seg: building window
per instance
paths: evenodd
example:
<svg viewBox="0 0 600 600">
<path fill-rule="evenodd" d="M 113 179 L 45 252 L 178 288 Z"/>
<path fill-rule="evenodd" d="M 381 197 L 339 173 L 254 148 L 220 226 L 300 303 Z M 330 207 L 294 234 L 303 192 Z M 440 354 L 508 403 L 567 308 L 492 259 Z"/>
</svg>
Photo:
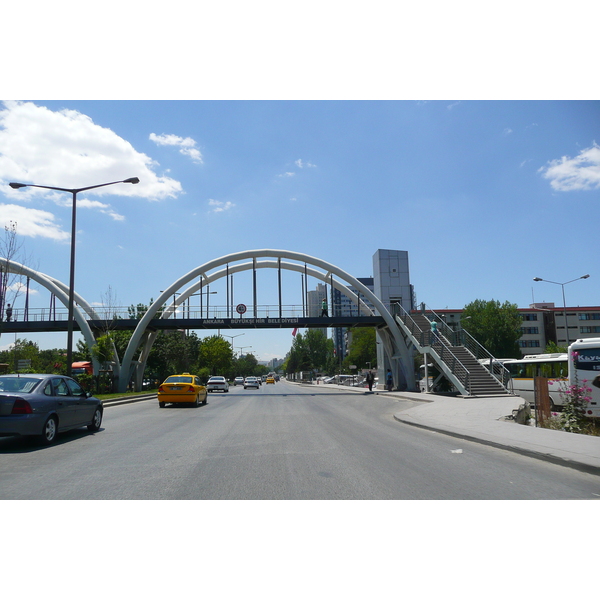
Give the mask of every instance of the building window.
<svg viewBox="0 0 600 600">
<path fill-rule="evenodd" d="M 600 320 L 600 313 L 580 313 L 579 316 L 579 320 Z"/>
<path fill-rule="evenodd" d="M 521 327 L 520 329 L 522 335 L 527 334 L 539 334 L 539 328 L 537 327 Z"/>
<path fill-rule="evenodd" d="M 523 321 L 537 321 L 538 319 L 538 315 L 535 313 L 525 313 L 527 314 L 523 314 Z"/>
<path fill-rule="evenodd" d="M 518 345 L 522 348 L 535 348 L 540 347 L 540 343 L 539 340 L 519 340 Z"/>
<path fill-rule="evenodd" d="M 583 333 L 600 333 L 600 326 L 581 326 L 580 328 L 580 332 Z"/>
</svg>

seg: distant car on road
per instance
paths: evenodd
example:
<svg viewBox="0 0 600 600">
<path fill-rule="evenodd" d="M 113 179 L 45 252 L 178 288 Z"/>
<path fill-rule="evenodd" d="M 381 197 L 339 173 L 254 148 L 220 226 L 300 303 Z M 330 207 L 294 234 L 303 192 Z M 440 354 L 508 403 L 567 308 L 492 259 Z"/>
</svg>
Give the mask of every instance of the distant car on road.
<svg viewBox="0 0 600 600">
<path fill-rule="evenodd" d="M 275 380 L 274 377 L 270 376 L 266 378 L 266 384 L 275 384 Z"/>
<path fill-rule="evenodd" d="M 85 426 L 92 432 L 99 431 L 103 415 L 102 402 L 88 393 L 72 378 L 49 374 L 30 374 L 24 375 L 12 374 L 0 376 L 0 436 L 38 436 L 42 443 L 48 445 L 54 442 L 58 433 Z"/>
<path fill-rule="evenodd" d="M 234 380 L 234 386 L 241 385 L 245 384 L 244 383 L 244 378 L 242 377 L 236 377 Z"/>
<path fill-rule="evenodd" d="M 206 405 L 207 397 L 207 392 L 206 387 L 202 385 L 198 376 L 187 373 L 169 376 L 159 387 L 157 395 L 160 408 L 164 408 L 167 403 L 176 404 L 190 404 L 196 408 L 201 403 Z"/>
<path fill-rule="evenodd" d="M 258 378 L 254 377 L 247 377 L 244 382 L 244 389 L 253 388 L 259 389 L 260 388 L 260 384 Z"/>
<path fill-rule="evenodd" d="M 227 381 L 224 377 L 220 376 L 213 376 L 208 380 L 207 385 L 207 391 L 210 392 L 218 391 L 219 390 L 223 392 L 229 392 L 229 385 Z"/>
</svg>

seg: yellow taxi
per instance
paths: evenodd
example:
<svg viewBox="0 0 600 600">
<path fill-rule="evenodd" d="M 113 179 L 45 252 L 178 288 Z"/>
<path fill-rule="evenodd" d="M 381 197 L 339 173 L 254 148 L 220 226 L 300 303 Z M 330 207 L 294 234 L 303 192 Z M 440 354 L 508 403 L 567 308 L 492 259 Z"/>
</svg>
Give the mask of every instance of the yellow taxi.
<svg viewBox="0 0 600 600">
<path fill-rule="evenodd" d="M 176 404 L 190 404 L 196 408 L 200 404 L 206 404 L 207 400 L 207 391 L 205 386 L 201 384 L 199 377 L 188 373 L 184 373 L 180 375 L 174 375 L 167 377 L 159 387 L 157 396 L 160 408 L 164 408 L 167 403 Z"/>
<path fill-rule="evenodd" d="M 266 379 L 266 384 L 274 384 L 275 382 L 275 381 L 274 377 L 270 376 L 269 375 Z"/>
</svg>

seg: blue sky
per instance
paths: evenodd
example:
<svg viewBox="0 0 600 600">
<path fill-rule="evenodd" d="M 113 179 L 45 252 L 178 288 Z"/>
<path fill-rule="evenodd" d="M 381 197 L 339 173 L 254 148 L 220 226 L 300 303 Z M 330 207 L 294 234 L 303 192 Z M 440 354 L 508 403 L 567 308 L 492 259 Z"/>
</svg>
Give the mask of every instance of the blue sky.
<svg viewBox="0 0 600 600">
<path fill-rule="evenodd" d="M 372 256 L 378 248 L 408 250 L 411 276 L 418 300 L 434 308 L 459 308 L 476 299 L 508 300 L 524 307 L 534 301 L 562 302 L 560 286 L 532 282 L 535 276 L 561 283 L 588 273 L 592 277 L 566 286 L 568 305 L 600 305 L 600 277 L 596 257 L 600 191 L 600 101 L 58 101 L 6 101 L 0 108 L 0 225 L 15 220 L 30 265 L 67 283 L 68 279 L 70 196 L 32 189 L 11 190 L 9 180 L 64 187 L 78 187 L 139 176 L 140 185 L 117 185 L 79 195 L 76 288 L 89 302 L 100 302 L 110 286 L 120 306 L 149 301 L 176 279 L 205 262 L 237 251 L 271 248 L 303 252 L 330 262 L 357 277 L 372 276 Z M 234 345 L 249 345 L 261 361 L 284 356 L 292 341 L 289 330 L 266 332 L 247 331 Z M 273 278 L 259 275 L 260 303 L 278 303 Z M 41 346 L 61 346 L 62 335 L 35 338 Z M 288 303 L 301 303 L 300 285 L 286 296 Z M 30 304 L 48 306 L 47 292 L 40 291 Z M 252 303 L 241 285 L 235 302 Z M 210 303 L 225 304 L 225 287 L 218 294 Z"/>
<path fill-rule="evenodd" d="M 596 80 L 596 23 L 584 2 L 558 12 L 532 1 L 479 4 L 463 0 L 410 5 L 375 0 L 368 6 L 332 0 L 308 0 L 300 6 L 265 1 L 203 4 L 190 19 L 188 4 L 176 1 L 158 11 L 136 2 L 109 2 L 85 24 L 69 0 L 59 0 L 50 8 L 40 8 L 32 20 L 27 4 L 6 7 L 5 21 L 28 26 L 4 28 L 0 43 L 4 61 L 0 110 L 0 225 L 16 220 L 28 264 L 63 281 L 68 281 L 70 196 L 9 189 L 10 180 L 73 188 L 138 176 L 140 185 L 116 185 L 78 196 L 76 289 L 91 303 L 100 303 L 110 287 L 120 305 L 147 301 L 195 266 L 233 252 L 269 247 L 303 252 L 325 260 L 359 277 L 372 275 L 372 256 L 378 248 L 407 250 L 417 300 L 435 308 L 460 308 L 477 298 L 507 300 L 526 307 L 534 300 L 561 303 L 560 286 L 532 282 L 535 276 L 561 283 L 588 273 L 590 278 L 566 286 L 569 305 L 600 305 L 600 277 L 594 261 L 600 192 L 600 109 Z M 245 333 L 235 344 L 249 345 L 261 360 L 284 356 L 291 344 L 290 330 Z M 275 300 L 274 279 L 261 271 L 258 288 Z M 66 335 L 37 337 L 41 347 L 64 346 Z M 298 286 L 290 283 L 285 302 L 299 302 Z M 234 299 L 248 304 L 240 282 Z M 45 290 L 30 302 L 48 305 Z M 226 297 L 224 289 L 210 300 Z"/>
</svg>

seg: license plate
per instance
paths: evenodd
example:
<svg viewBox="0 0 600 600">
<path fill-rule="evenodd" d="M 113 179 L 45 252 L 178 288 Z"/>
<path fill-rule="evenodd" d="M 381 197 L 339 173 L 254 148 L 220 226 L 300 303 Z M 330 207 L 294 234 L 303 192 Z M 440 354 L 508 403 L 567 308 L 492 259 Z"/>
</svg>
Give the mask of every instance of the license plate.
<svg viewBox="0 0 600 600">
<path fill-rule="evenodd" d="M 171 390 L 179 390 L 183 388 L 180 386 L 173 386 L 172 385 Z"/>
</svg>

